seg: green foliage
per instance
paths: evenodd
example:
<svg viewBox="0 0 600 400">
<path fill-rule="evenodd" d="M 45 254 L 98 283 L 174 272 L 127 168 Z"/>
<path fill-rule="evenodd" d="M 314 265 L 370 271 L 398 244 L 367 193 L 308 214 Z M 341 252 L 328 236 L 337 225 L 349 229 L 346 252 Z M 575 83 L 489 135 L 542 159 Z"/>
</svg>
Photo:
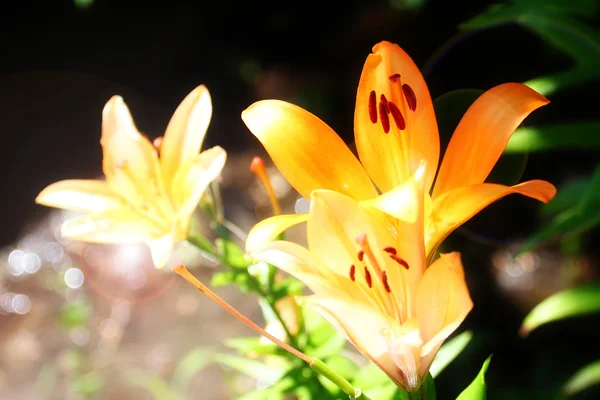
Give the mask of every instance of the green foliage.
<svg viewBox="0 0 600 400">
<path fill-rule="evenodd" d="M 457 398 L 457 400 L 485 400 L 487 397 L 487 393 L 485 379 L 485 374 L 487 371 L 491 358 L 491 356 L 486 359 L 480 371 L 475 379 Z"/>
<path fill-rule="evenodd" d="M 520 247 L 519 252 L 527 251 L 547 240 L 559 237 L 566 238 L 579 235 L 596 226 L 600 221 L 600 163 L 592 176 L 588 178 L 570 182 L 559 188 L 556 198 L 542 208 L 542 213 L 551 220 L 547 225 L 533 235 Z"/>
<path fill-rule="evenodd" d="M 512 0 L 502 4 L 496 4 L 492 6 L 485 12 L 460 25 L 460 29 L 467 31 L 490 28 L 510 23 L 516 23 L 528 29 L 546 42 L 572 59 L 574 64 L 570 69 L 546 76 L 535 78 L 525 83 L 542 94 L 546 95 L 593 80 L 600 78 L 600 33 L 595 29 L 583 21 L 581 17 L 587 17 L 593 14 L 597 9 L 597 2 L 593 0 L 564 1 L 558 0 Z"/>
<path fill-rule="evenodd" d="M 92 314 L 92 308 L 90 304 L 85 301 L 77 301 L 68 303 L 61 308 L 58 315 L 58 321 L 61 328 L 67 330 L 86 325 Z"/>
<path fill-rule="evenodd" d="M 559 292 L 549 297 L 536 306 L 525 318 L 521 327 L 522 334 L 528 334 L 533 330 L 545 324 L 563 319 L 600 312 L 600 283 L 594 283 L 588 285 Z"/>
<path fill-rule="evenodd" d="M 516 130 L 507 145 L 504 153 L 521 153 L 536 152 L 560 149 L 587 149 L 600 147 L 600 122 L 581 122 L 579 123 L 563 123 L 545 126 L 527 127 L 522 127 Z"/>
<path fill-rule="evenodd" d="M 578 393 L 600 383 L 600 360 L 596 360 L 582 368 L 573 375 L 564 386 L 564 393 L 570 396 Z"/>
<path fill-rule="evenodd" d="M 440 374 L 468 345 L 473 337 L 473 333 L 470 331 L 466 331 L 456 336 L 447 342 L 441 347 L 430 368 L 430 374 L 434 378 Z"/>
</svg>

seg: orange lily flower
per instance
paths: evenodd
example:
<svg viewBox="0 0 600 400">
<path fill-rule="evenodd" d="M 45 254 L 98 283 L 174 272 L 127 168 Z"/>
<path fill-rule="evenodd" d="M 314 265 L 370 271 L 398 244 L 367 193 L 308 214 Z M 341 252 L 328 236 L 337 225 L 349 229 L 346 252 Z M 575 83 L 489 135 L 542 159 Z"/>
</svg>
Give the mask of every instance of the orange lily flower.
<svg viewBox="0 0 600 400">
<path fill-rule="evenodd" d="M 411 180 L 404 185 L 405 197 L 417 212 L 415 222 L 409 223 L 387 216 L 379 210 L 338 192 L 327 190 L 314 190 L 311 195 L 312 202 L 307 221 L 308 248 L 287 241 L 272 241 L 253 253 L 253 257 L 273 264 L 304 282 L 314 295 L 297 298 L 298 302 L 317 311 L 355 346 L 364 355 L 377 365 L 399 386 L 409 391 L 417 390 L 426 377 L 429 368 L 442 343 L 463 321 L 473 306 L 464 277 L 463 267 L 458 253 L 443 254 L 427 269 L 423 232 L 422 197 Z"/>
<path fill-rule="evenodd" d="M 453 134 L 433 187 L 439 159 L 439 135 L 432 102 L 426 83 L 414 62 L 398 45 L 384 41 L 374 46 L 364 65 L 358 88 L 354 121 L 355 137 L 360 162 L 330 127 L 308 111 L 284 101 L 270 100 L 256 102 L 242 113 L 242 119 L 250 130 L 261 142 L 281 172 L 301 195 L 309 199 L 313 190 L 330 189 L 359 200 L 372 202 L 386 212 L 402 219 L 409 210 L 398 206 L 402 199 L 394 189 L 410 178 L 422 163 L 426 164 L 424 175 L 426 203 L 432 203 L 426 209 L 424 234 L 426 250 L 429 260 L 441 242 L 454 230 L 492 202 L 511 193 L 517 193 L 545 202 L 553 198 L 557 189 L 551 184 L 541 180 L 527 181 L 512 187 L 484 182 L 502 153 L 511 135 L 527 115 L 549 101 L 523 84 L 509 83 L 494 87 L 479 97 L 466 112 Z M 252 250 L 273 239 L 282 231 L 295 224 L 306 221 L 306 214 L 275 216 L 258 224 L 250 233 L 247 248 Z"/>
<path fill-rule="evenodd" d="M 36 204 L 82 212 L 84 215 L 67 220 L 62 224 L 61 233 L 65 237 L 98 243 L 145 243 L 150 249 L 154 265 L 161 269 L 168 260 L 175 242 L 187 239 L 191 218 L 205 190 L 211 182 L 219 176 L 226 160 L 226 151 L 218 146 L 199 153 L 212 113 L 212 107 L 209 91 L 202 85 L 194 90 L 182 101 L 168 124 L 164 137 L 155 140 L 154 145 L 138 131 L 127 106 L 120 96 L 112 96 L 103 109 L 101 142 L 103 153 L 103 169 L 106 180 L 66 180 L 53 183 L 44 189 L 36 198 Z"/>
</svg>

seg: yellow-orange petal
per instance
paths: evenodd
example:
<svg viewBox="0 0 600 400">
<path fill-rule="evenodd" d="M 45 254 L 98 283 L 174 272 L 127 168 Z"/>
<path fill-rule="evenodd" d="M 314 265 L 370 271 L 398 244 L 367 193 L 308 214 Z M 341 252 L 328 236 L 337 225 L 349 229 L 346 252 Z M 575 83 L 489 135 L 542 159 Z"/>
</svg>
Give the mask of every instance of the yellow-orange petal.
<svg viewBox="0 0 600 400">
<path fill-rule="evenodd" d="M 108 183 L 112 189 L 130 202 L 134 206 L 147 206 L 156 201 L 157 193 L 163 184 L 159 174 L 158 157 L 155 148 L 149 140 L 140 134 L 135 125 L 128 108 L 120 96 L 113 96 L 104 107 L 103 112 L 101 144 L 103 151 L 103 170 Z"/>
<path fill-rule="evenodd" d="M 545 203 L 552 199 L 556 193 L 556 188 L 548 182 L 541 180 L 532 180 L 510 187 L 497 184 L 486 183 L 460 187 L 444 193 L 434 199 L 432 207 L 433 213 L 425 232 L 427 254 L 433 252 L 437 247 L 449 234 L 484 208 L 493 202 L 507 195 L 515 193 L 536 199 Z"/>
<path fill-rule="evenodd" d="M 146 241 L 146 245 L 149 247 L 154 266 L 159 269 L 162 269 L 167 263 L 172 253 L 174 245 L 174 240 L 171 232 L 161 237 L 153 239 Z"/>
<path fill-rule="evenodd" d="M 212 116 L 212 106 L 210 94 L 205 86 L 201 85 L 196 88 L 184 98 L 174 113 L 166 129 L 161 145 L 160 164 L 168 192 L 175 190 L 173 182 L 179 170 L 188 167 L 199 153 L 205 135 Z"/>
<path fill-rule="evenodd" d="M 341 290 L 345 287 L 346 283 L 336 277 L 323 265 L 319 259 L 305 248 L 295 243 L 284 241 L 276 241 L 267 244 L 260 249 L 251 253 L 252 257 L 274 265 L 283 271 L 293 276 L 302 282 L 314 293 L 320 295 L 330 295 L 332 291 Z"/>
<path fill-rule="evenodd" d="M 253 104 L 242 113 L 242 119 L 249 129 L 261 142 L 282 174 L 299 193 L 306 198 L 310 198 L 310 193 L 317 189 L 328 189 L 340 192 L 359 200 L 375 197 L 377 193 L 364 168 L 338 135 L 326 124 L 308 111 L 287 102 L 275 100 L 265 100 Z"/>
<path fill-rule="evenodd" d="M 416 316 L 420 324 L 422 338 L 425 342 L 422 349 L 422 355 L 425 359 L 422 366 L 426 372 L 435 354 L 445 339 L 461 324 L 473 307 L 468 288 L 465 281 L 463 269 L 459 253 L 455 252 L 447 254 L 442 254 L 425 272 L 417 289 L 415 298 Z"/>
<path fill-rule="evenodd" d="M 305 222 L 308 218 L 308 214 L 283 214 L 262 220 L 253 227 L 248 234 L 245 245 L 246 252 L 253 252 L 273 240 L 280 234 L 292 226 Z"/>
<path fill-rule="evenodd" d="M 393 329 L 397 322 L 389 319 L 378 311 L 359 302 L 353 301 L 346 296 L 342 297 L 309 296 L 298 298 L 299 304 L 310 308 L 317 312 L 326 320 L 340 333 L 346 337 L 362 354 L 373 362 L 399 386 L 405 387 L 406 383 L 399 369 L 394 360 L 384 333 Z"/>
<path fill-rule="evenodd" d="M 426 160 L 427 166 L 424 181 L 428 192 L 434 178 L 439 159 L 439 137 L 437 124 L 429 91 L 421 73 L 409 55 L 395 44 L 384 41 L 374 46 L 364 65 L 358 88 L 354 121 L 355 125 L 355 139 L 360 160 L 375 183 L 383 193 L 409 179 L 419 167 L 421 160 Z"/>
<path fill-rule="evenodd" d="M 107 210 L 101 213 L 80 216 L 68 220 L 63 223 L 61 227 L 61 233 L 63 237 L 95 243 L 141 243 L 164 234 L 163 230 L 145 218 L 128 208 L 121 208 Z"/>
<path fill-rule="evenodd" d="M 495 87 L 482 94 L 469 108 L 459 123 L 450 141 L 443 159 L 433 192 L 433 198 L 447 191 L 463 186 L 483 183 L 496 163 L 513 133 L 522 121 L 533 111 L 549 102 L 546 98 L 521 83 L 507 83 Z"/>
<path fill-rule="evenodd" d="M 110 209 L 118 208 L 123 206 L 123 201 L 109 186 L 105 181 L 95 180 L 63 180 L 52 184 L 48 186 L 38 194 L 35 200 L 36 203 L 46 206 L 59 208 L 83 212 L 101 212 Z"/>
<path fill-rule="evenodd" d="M 187 168 L 179 170 L 173 181 L 174 183 L 171 194 L 171 200 L 177 212 L 178 217 L 188 218 L 195 210 L 201 198 L 209 184 L 219 176 L 225 164 L 227 155 L 224 149 L 219 146 L 215 146 L 200 153 L 195 155 L 192 159 L 191 165 Z"/>
</svg>

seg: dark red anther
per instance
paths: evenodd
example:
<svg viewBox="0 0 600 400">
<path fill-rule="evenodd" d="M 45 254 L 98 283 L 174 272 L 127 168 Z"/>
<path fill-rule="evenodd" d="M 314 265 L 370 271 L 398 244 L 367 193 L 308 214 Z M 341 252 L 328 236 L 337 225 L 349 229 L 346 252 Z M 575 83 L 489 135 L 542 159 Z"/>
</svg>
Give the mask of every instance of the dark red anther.
<svg viewBox="0 0 600 400">
<path fill-rule="evenodd" d="M 384 133 L 389 133 L 390 129 L 390 123 L 388 115 L 389 110 L 387 105 L 387 101 L 380 101 L 379 106 L 379 115 Z M 382 94 L 382 100 L 385 100 L 385 96 L 384 98 Z"/>
<path fill-rule="evenodd" d="M 398 129 L 403 130 L 407 129 L 406 128 L 406 123 L 404 118 L 401 112 L 395 104 L 391 102 L 388 103 L 388 108 Z"/>
<path fill-rule="evenodd" d="M 350 277 L 353 282 L 355 281 L 355 265 L 351 265 L 350 271 L 349 274 Z"/>
<path fill-rule="evenodd" d="M 390 254 L 390 257 L 395 261 L 408 270 L 409 269 L 409 265 L 405 260 L 398 256 L 393 254 Z"/>
<path fill-rule="evenodd" d="M 398 74 L 396 74 L 389 76 L 389 80 L 394 83 L 396 83 L 400 80 L 401 76 L 401 75 L 397 73 Z"/>
<path fill-rule="evenodd" d="M 372 123 L 375 124 L 377 123 L 377 112 L 376 99 L 376 95 L 375 91 L 371 91 L 369 97 L 368 106 L 369 116 Z"/>
<path fill-rule="evenodd" d="M 365 279 L 368 286 L 370 289 L 372 286 L 372 278 L 370 273 L 367 267 L 365 266 L 364 270 L 365 272 Z"/>
<path fill-rule="evenodd" d="M 402 87 L 403 92 L 409 108 L 411 111 L 415 111 L 417 106 L 417 99 L 415 94 L 412 88 L 407 84 L 403 84 Z"/>
<path fill-rule="evenodd" d="M 362 262 L 364 258 L 364 251 L 362 250 L 361 249 L 358 253 L 358 257 L 359 261 L 361 261 Z"/>
<path fill-rule="evenodd" d="M 382 278 L 385 289 L 388 293 L 391 293 L 391 289 L 388 282 L 387 273 L 386 271 L 383 271 Z"/>
<path fill-rule="evenodd" d="M 389 115 L 388 101 L 385 95 L 383 94 L 381 94 L 380 97 L 380 105 L 382 102 L 385 108 L 387 114 L 388 113 Z"/>
<path fill-rule="evenodd" d="M 383 250 L 388 253 L 391 254 L 395 255 L 397 254 L 397 250 L 393 247 L 389 246 L 390 247 L 385 247 Z"/>
</svg>

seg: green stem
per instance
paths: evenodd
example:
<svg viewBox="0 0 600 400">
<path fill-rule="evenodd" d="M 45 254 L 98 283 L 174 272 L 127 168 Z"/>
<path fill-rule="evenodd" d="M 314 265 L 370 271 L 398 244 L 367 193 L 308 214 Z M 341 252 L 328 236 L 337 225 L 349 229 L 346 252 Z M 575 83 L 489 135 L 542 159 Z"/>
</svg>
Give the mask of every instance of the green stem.
<svg viewBox="0 0 600 400">
<path fill-rule="evenodd" d="M 407 392 L 409 400 L 422 400 L 423 398 L 421 395 L 421 391 L 420 389 L 414 392 Z"/>
<path fill-rule="evenodd" d="M 323 376 L 339 387 L 342 391 L 348 395 L 351 400 L 370 400 L 360 389 L 356 388 L 349 382 L 344 378 L 331 369 L 325 364 L 321 360 L 314 358 L 312 362 L 309 364 L 311 369 Z"/>
</svg>

